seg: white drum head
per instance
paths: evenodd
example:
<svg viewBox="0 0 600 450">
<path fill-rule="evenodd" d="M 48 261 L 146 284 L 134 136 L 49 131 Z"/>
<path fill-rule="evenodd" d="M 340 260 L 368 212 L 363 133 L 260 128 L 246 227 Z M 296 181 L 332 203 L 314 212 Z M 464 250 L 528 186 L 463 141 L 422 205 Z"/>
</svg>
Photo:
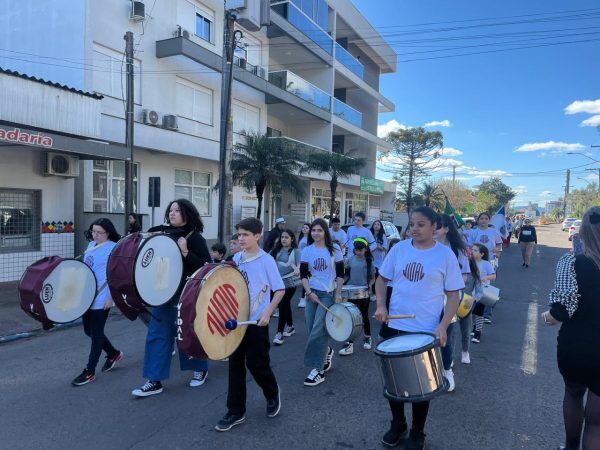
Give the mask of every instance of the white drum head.
<svg viewBox="0 0 600 450">
<path fill-rule="evenodd" d="M 336 315 L 334 316 L 331 312 L 327 312 L 325 320 L 327 332 L 331 338 L 339 342 L 345 342 L 351 335 L 353 328 L 353 324 L 352 317 L 349 310 L 341 304 L 333 304 L 329 309 Z"/>
<path fill-rule="evenodd" d="M 436 339 L 432 336 L 427 334 L 416 333 L 403 335 L 384 340 L 377 345 L 377 350 L 387 353 L 397 353 L 415 350 L 433 344 Z"/>
<path fill-rule="evenodd" d="M 134 283 L 141 299 L 150 306 L 159 306 L 164 304 L 172 298 L 180 285 L 183 273 L 183 261 L 178 245 L 169 237 L 165 235 L 154 235 L 142 241 L 136 257 L 134 272 Z"/>
<path fill-rule="evenodd" d="M 81 261 L 70 259 L 66 259 L 59 263 L 45 280 L 40 295 L 48 319 L 56 323 L 67 323 L 78 319 L 91 307 L 96 295 L 97 283 L 96 278 L 91 268 Z"/>
</svg>

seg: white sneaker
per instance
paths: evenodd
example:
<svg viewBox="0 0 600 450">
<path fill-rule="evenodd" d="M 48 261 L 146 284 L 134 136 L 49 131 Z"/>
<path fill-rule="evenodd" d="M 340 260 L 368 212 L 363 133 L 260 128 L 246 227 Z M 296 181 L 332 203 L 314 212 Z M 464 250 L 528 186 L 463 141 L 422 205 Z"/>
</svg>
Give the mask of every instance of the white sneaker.
<svg viewBox="0 0 600 450">
<path fill-rule="evenodd" d="M 307 377 L 304 381 L 304 385 L 309 386 L 316 386 L 321 383 L 325 380 L 323 373 L 316 370 L 317 369 L 312 369 L 308 376 Z"/>
<path fill-rule="evenodd" d="M 363 349 L 367 350 L 371 350 L 372 346 L 371 336 L 367 336 L 366 338 L 365 336 L 365 340 L 363 345 Z"/>
<path fill-rule="evenodd" d="M 206 380 L 208 371 L 194 371 L 193 376 L 189 384 L 190 387 L 198 387 L 204 384 Z"/>
<path fill-rule="evenodd" d="M 300 298 L 298 306 L 300 308 L 305 308 L 306 306 L 306 299 L 303 297 L 304 298 Z"/>
<path fill-rule="evenodd" d="M 452 369 L 448 370 L 443 369 L 443 376 L 447 379 L 449 384 L 448 388 L 448 392 L 450 392 L 454 391 L 455 387 L 454 373 L 453 373 Z"/>
<path fill-rule="evenodd" d="M 289 337 L 295 334 L 295 330 L 294 326 L 286 326 L 286 327 L 283 332 L 283 337 Z"/>
<path fill-rule="evenodd" d="M 282 333 L 277 332 L 274 337 L 273 342 L 273 344 L 280 345 L 282 345 L 284 342 L 282 335 Z"/>
<path fill-rule="evenodd" d="M 338 354 L 342 356 L 352 355 L 353 353 L 353 343 L 347 342 L 342 349 L 339 350 Z"/>
<path fill-rule="evenodd" d="M 469 364 L 471 363 L 470 359 L 470 355 L 469 352 L 462 352 L 461 362 L 465 364 Z"/>
<path fill-rule="evenodd" d="M 274 318 L 278 318 L 279 316 L 279 310 L 275 310 L 277 311 L 274 311 L 271 317 Z"/>
</svg>

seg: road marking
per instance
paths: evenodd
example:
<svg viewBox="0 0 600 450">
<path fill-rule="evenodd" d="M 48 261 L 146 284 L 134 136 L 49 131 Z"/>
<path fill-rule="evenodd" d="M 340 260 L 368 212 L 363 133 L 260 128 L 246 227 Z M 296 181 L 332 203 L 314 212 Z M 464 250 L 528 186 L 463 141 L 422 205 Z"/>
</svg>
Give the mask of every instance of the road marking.
<svg viewBox="0 0 600 450">
<path fill-rule="evenodd" d="M 534 286 L 534 290 L 532 293 L 532 298 L 528 308 L 527 321 L 527 325 L 524 339 L 521 363 L 521 370 L 527 375 L 535 375 L 537 371 L 537 340 L 538 318 L 538 303 L 537 286 Z"/>
</svg>

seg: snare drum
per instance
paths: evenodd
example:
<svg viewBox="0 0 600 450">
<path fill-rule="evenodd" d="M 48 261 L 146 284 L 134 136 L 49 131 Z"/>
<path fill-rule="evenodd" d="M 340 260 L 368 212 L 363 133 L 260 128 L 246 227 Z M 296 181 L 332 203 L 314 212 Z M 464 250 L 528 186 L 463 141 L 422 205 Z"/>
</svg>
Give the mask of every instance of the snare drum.
<svg viewBox="0 0 600 450">
<path fill-rule="evenodd" d="M 417 402 L 426 401 L 446 391 L 447 387 L 447 382 L 443 375 L 443 363 L 438 342 L 434 335 L 427 333 L 409 333 L 382 340 L 376 347 L 374 353 L 380 358 L 380 365 L 384 387 L 384 396 L 389 399 L 404 402 Z"/>
<path fill-rule="evenodd" d="M 368 286 L 344 285 L 341 293 L 342 297 L 345 301 L 352 300 L 366 299 L 370 298 L 370 295 Z"/>
<path fill-rule="evenodd" d="M 302 285 L 301 280 L 301 278 L 292 274 L 292 275 L 286 277 L 282 277 L 283 282 L 286 289 L 291 288 L 295 288 Z"/>
<path fill-rule="evenodd" d="M 177 339 L 178 347 L 189 356 L 196 358 L 219 360 L 229 357 L 237 348 L 243 339 L 247 326 L 239 326 L 233 330 L 229 330 L 224 326 L 227 320 L 234 319 L 240 322 L 249 320 L 249 292 L 244 276 L 232 264 L 208 264 L 197 270 L 188 280 L 181 295 L 178 306 L 177 329 Z"/>
<path fill-rule="evenodd" d="M 56 256 L 43 258 L 29 266 L 25 271 L 18 286 L 21 307 L 28 315 L 42 323 L 44 329 L 52 328 L 54 323 L 68 323 L 80 318 L 92 305 L 96 295 L 97 281 L 92 269 L 84 263 L 75 259 L 66 259 Z"/>
<path fill-rule="evenodd" d="M 123 314 L 131 320 L 135 320 L 140 312 L 145 310 L 145 306 L 160 306 L 166 303 L 174 297 L 181 283 L 183 274 L 183 260 L 178 246 L 172 238 L 165 234 L 143 233 L 132 233 L 119 241 L 112 251 L 107 266 L 107 273 L 108 285 L 113 299 Z"/>
<path fill-rule="evenodd" d="M 353 341 L 360 335 L 363 330 L 363 321 L 361 313 L 358 307 L 354 304 L 345 302 L 346 303 L 337 303 L 328 308 L 331 310 L 327 312 L 325 320 L 327 332 L 331 338 L 339 342 Z"/>
</svg>

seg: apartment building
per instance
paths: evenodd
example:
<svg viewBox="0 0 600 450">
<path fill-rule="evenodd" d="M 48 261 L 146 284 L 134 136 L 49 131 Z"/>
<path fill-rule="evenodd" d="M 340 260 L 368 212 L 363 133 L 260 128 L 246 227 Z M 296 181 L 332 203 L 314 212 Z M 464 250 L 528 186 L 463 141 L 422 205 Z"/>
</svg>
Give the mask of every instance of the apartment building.
<svg viewBox="0 0 600 450">
<path fill-rule="evenodd" d="M 31 0 L 8 0 L 11 14 L 0 17 L 0 35 L 4 43 L 0 52 L 0 66 L 75 90 L 95 101 L 95 116 L 84 115 L 97 126 L 91 134 L 87 129 L 75 130 L 82 141 L 102 143 L 97 154 L 73 153 L 79 161 L 78 177 L 55 179 L 47 173 L 40 175 L 36 160 L 46 160 L 48 148 L 30 154 L 31 163 L 20 158 L 22 148 L 2 147 L 3 158 L 11 158 L 16 164 L 0 166 L 0 194 L 32 188 L 28 180 L 40 178 L 42 211 L 47 198 L 67 204 L 66 220 L 82 231 L 95 217 L 108 216 L 117 224 L 123 223 L 125 139 L 123 34 L 131 30 L 135 37 L 135 205 L 146 227 L 163 221 L 164 208 L 170 199 L 184 197 L 193 201 L 203 216 L 206 239 L 216 239 L 218 196 L 214 188 L 218 180 L 222 47 L 224 8 L 221 0 L 145 0 L 145 11 L 139 15 L 139 3 L 128 0 L 79 1 L 57 0 L 42 3 Z M 378 112 L 394 110 L 394 105 L 379 92 L 379 76 L 396 71 L 395 53 L 349 0 L 270 0 L 270 25 L 253 32 L 236 25 L 243 36 L 235 55 L 232 110 L 234 142 L 238 142 L 245 130 L 266 133 L 273 139 L 295 140 L 311 151 L 333 151 L 365 157 L 368 162 L 359 175 L 343 180 L 338 189 L 336 211 L 345 223 L 359 209 L 374 219 L 394 209 L 395 185 L 375 179 L 376 151 L 389 145 L 377 136 Z M 305 193 L 301 196 L 287 194 L 266 197 L 263 218 L 267 227 L 279 216 L 285 216 L 292 227 L 319 216 L 329 216 L 329 179 L 318 174 L 303 174 Z M 257 213 L 254 193 L 234 188 L 234 221 Z M 148 206 L 149 177 L 160 177 L 161 206 L 154 210 Z M 34 114 L 61 116 L 65 112 L 49 102 Z M 85 243 L 77 232 L 73 248 L 76 254 Z M 21 247 L 20 252 L 40 250 L 39 244 Z M 21 124 L 36 128 L 35 120 L 28 116 Z M 0 125 L 13 126 L 14 122 L 0 115 Z M 52 132 L 56 125 L 45 123 L 40 128 Z M 0 248 L 0 253 L 10 256 L 13 247 Z M 8 209 L 12 197 L 2 197 Z M 51 216 L 40 216 L 41 223 Z"/>
</svg>

